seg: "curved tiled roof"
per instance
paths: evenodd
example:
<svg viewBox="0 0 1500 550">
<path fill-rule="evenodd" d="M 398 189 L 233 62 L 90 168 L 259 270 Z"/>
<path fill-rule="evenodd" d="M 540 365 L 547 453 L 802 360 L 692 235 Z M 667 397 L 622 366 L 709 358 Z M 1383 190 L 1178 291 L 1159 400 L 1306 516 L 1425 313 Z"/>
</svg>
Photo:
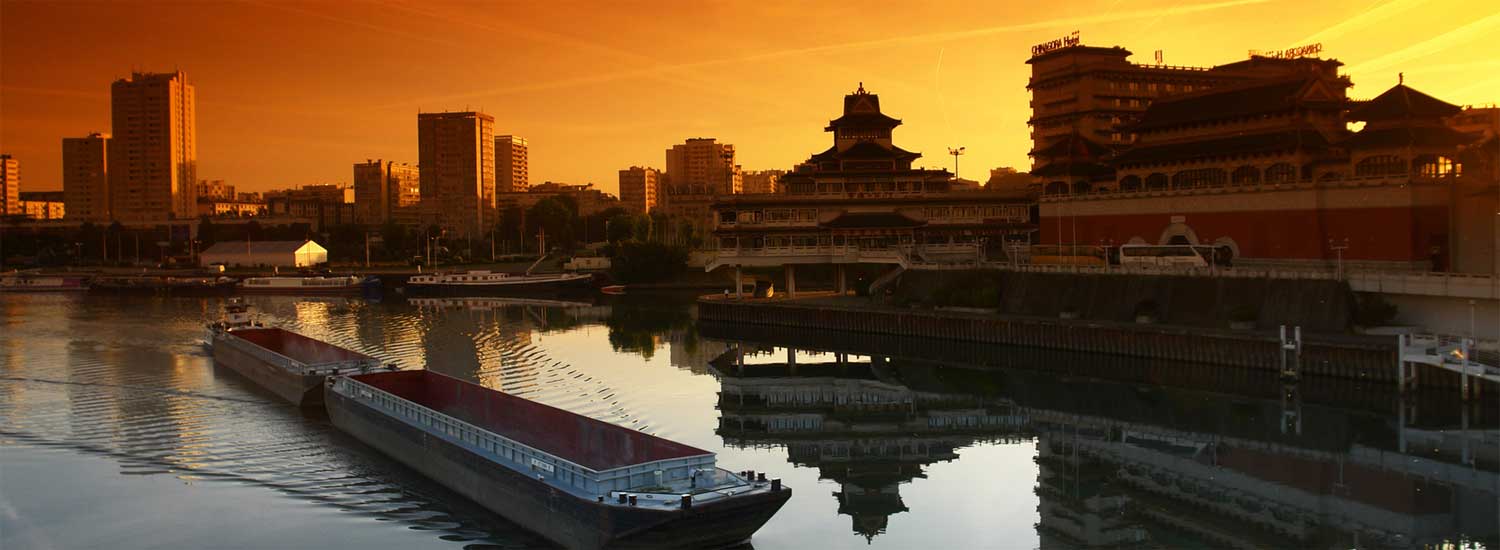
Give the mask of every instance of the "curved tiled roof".
<svg viewBox="0 0 1500 550">
<path fill-rule="evenodd" d="M 845 212 L 828 221 L 821 223 L 820 226 L 831 228 L 909 227 L 916 227 L 926 225 L 925 221 L 915 220 L 897 212 Z"/>
<path fill-rule="evenodd" d="M 1153 101 L 1136 124 L 1131 127 L 1138 132 L 1195 122 L 1236 118 L 1252 115 L 1290 110 L 1295 107 L 1304 90 L 1316 80 L 1300 77 L 1224 88 L 1213 88 L 1203 92 L 1164 97 Z"/>
<path fill-rule="evenodd" d="M 1300 130 L 1235 136 L 1226 138 L 1136 147 L 1122 153 L 1113 159 L 1115 164 L 1182 160 L 1225 155 L 1291 150 L 1299 146 L 1312 149 L 1320 149 L 1329 147 L 1329 141 L 1321 133 L 1311 130 Z"/>
<path fill-rule="evenodd" d="M 1445 126 L 1416 126 L 1414 127 L 1398 127 L 1378 129 L 1366 129 L 1341 142 L 1341 145 L 1352 148 L 1383 148 L 1417 146 L 1450 147 L 1469 144 L 1477 140 L 1477 136 L 1466 134 Z"/>
<path fill-rule="evenodd" d="M 1440 100 L 1402 84 L 1398 84 L 1380 95 L 1350 110 L 1347 119 L 1357 121 L 1374 121 L 1398 119 L 1411 117 L 1432 118 L 1451 116 L 1461 111 L 1460 107 Z"/>
</svg>

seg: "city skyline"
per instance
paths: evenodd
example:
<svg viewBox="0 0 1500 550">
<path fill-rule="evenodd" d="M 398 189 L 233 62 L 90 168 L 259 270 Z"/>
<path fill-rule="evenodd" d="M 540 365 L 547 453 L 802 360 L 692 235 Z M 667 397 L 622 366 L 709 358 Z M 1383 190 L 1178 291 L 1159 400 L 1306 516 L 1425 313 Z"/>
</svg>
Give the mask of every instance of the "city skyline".
<svg viewBox="0 0 1500 550">
<path fill-rule="evenodd" d="M 850 92 L 861 81 L 904 117 L 903 141 L 922 154 L 919 166 L 948 167 L 945 146 L 966 146 L 963 177 L 980 180 L 990 167 L 1029 165 L 1027 66 L 1031 45 L 1080 30 L 1084 44 L 1130 48 L 1135 62 L 1150 63 L 1159 48 L 1166 64 L 1208 66 L 1244 59 L 1247 49 L 1269 50 L 1319 41 L 1324 58 L 1339 59 L 1355 83 L 1350 97 L 1371 98 L 1406 74 L 1407 82 L 1456 103 L 1486 103 L 1500 96 L 1500 79 L 1471 76 L 1500 62 L 1479 57 L 1482 36 L 1500 29 L 1500 6 L 1489 13 L 1460 2 L 1426 4 L 1408 1 L 1297 6 L 1298 17 L 1286 17 L 1287 2 L 1235 0 L 1122 8 L 1105 2 L 1072 6 L 1065 12 L 1035 7 L 923 6 L 919 12 L 874 9 L 849 17 L 837 6 L 734 5 L 698 6 L 660 22 L 622 6 L 567 7 L 550 13 L 502 13 L 516 6 L 473 8 L 388 3 L 358 10 L 288 4 L 191 4 L 148 16 L 134 4 L 61 5 L 7 1 L 0 16 L 12 23 L 2 40 L 6 70 L 0 79 L 3 151 L 20 160 L 26 190 L 55 190 L 62 185 L 61 138 L 119 131 L 109 127 L 109 83 L 133 71 L 183 70 L 199 91 L 199 179 L 224 179 L 247 192 L 349 179 L 349 165 L 371 157 L 415 163 L 417 146 L 412 113 L 477 110 L 496 116 L 496 134 L 517 134 L 530 139 L 532 181 L 592 182 L 613 193 L 619 168 L 659 162 L 660 150 L 698 135 L 734 145 L 746 170 L 786 169 L 805 159 L 830 108 L 827 98 Z M 122 22 L 148 36 L 171 25 L 184 29 L 170 37 L 109 45 L 102 30 Z M 817 33 L 792 32 L 825 15 L 859 18 L 859 24 L 822 25 Z M 505 55 L 473 53 L 494 50 L 498 30 L 513 36 Z M 679 31 L 672 40 L 636 40 L 668 26 Z M 279 162 L 261 162 L 270 150 Z"/>
</svg>

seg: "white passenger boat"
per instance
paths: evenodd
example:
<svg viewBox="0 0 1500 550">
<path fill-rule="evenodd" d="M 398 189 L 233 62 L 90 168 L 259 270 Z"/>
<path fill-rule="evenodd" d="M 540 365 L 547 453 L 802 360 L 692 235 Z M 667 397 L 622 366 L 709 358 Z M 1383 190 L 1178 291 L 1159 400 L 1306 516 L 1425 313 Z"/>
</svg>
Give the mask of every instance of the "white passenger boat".
<svg viewBox="0 0 1500 550">
<path fill-rule="evenodd" d="M 328 294 L 352 294 L 357 293 L 367 286 L 379 283 L 375 277 L 348 276 L 280 276 L 247 278 L 240 282 L 237 288 L 240 293 L 309 295 Z"/>
<path fill-rule="evenodd" d="M 483 294 L 488 292 L 509 293 L 586 288 L 592 285 L 594 275 L 575 273 L 525 274 L 499 273 L 481 270 L 471 270 L 462 272 L 442 273 L 412 276 L 407 282 L 408 288 L 415 292 L 442 293 L 469 295 Z"/>
</svg>

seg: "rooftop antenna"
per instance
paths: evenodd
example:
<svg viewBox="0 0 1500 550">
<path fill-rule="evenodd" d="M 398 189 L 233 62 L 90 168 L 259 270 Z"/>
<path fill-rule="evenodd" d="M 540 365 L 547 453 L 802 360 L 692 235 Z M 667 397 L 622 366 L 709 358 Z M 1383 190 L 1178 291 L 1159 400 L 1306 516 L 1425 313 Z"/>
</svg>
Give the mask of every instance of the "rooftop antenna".
<svg viewBox="0 0 1500 550">
<path fill-rule="evenodd" d="M 1398 85 L 1404 85 L 1404 72 L 1398 72 Z"/>
</svg>

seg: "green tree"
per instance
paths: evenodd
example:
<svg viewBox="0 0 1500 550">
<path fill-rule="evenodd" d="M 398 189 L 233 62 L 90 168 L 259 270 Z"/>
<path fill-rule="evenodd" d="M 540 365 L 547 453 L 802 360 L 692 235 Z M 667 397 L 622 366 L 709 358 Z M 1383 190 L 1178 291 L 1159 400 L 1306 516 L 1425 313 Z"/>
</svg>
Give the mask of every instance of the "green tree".
<svg viewBox="0 0 1500 550">
<path fill-rule="evenodd" d="M 636 221 L 634 217 L 628 214 L 621 213 L 609 218 L 607 222 L 606 233 L 606 240 L 612 244 L 631 239 L 636 233 L 635 227 Z"/>
<path fill-rule="evenodd" d="M 200 241 L 201 246 L 200 250 L 208 248 L 217 242 L 217 229 L 209 216 L 205 215 L 200 217 L 197 239 Z"/>
<path fill-rule="evenodd" d="M 409 255 L 410 240 L 406 228 L 392 220 L 387 220 L 381 227 L 382 244 L 385 256 L 389 260 L 402 259 Z"/>
<path fill-rule="evenodd" d="M 538 230 L 545 231 L 547 248 L 558 247 L 570 250 L 574 243 L 574 229 L 576 217 L 576 204 L 571 198 L 563 196 L 554 196 L 541 200 L 530 208 L 526 213 L 527 231 L 528 237 L 537 234 Z M 538 252 L 545 254 L 546 250 Z"/>
<path fill-rule="evenodd" d="M 634 233 L 633 238 L 640 242 L 649 242 L 652 238 L 654 219 L 652 215 L 640 215 L 638 216 L 633 216 L 634 221 L 633 225 Z"/>
</svg>

